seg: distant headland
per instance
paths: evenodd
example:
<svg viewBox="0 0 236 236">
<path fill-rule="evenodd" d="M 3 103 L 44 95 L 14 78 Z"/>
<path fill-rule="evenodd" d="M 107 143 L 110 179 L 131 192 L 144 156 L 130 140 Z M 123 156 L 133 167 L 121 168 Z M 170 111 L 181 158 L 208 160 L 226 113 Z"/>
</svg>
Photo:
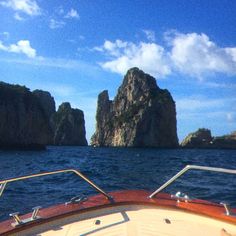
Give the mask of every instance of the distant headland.
<svg viewBox="0 0 236 236">
<path fill-rule="evenodd" d="M 177 133 L 176 108 L 172 96 L 168 90 L 159 88 L 155 78 L 135 67 L 128 70 L 119 89 L 113 101 L 109 99 L 108 91 L 106 90 L 100 93 L 98 97 L 96 119 L 96 130 L 91 139 L 91 146 L 108 147 L 144 147 L 167 148 L 219 148 L 236 149 L 236 131 L 231 134 L 219 137 L 212 137 L 210 129 L 202 128 L 193 133 L 190 133 L 179 145 Z M 66 102 L 62 103 L 56 112 L 54 99 L 48 91 L 36 90 L 32 92 L 24 86 L 12 85 L 0 81 L 0 149 L 42 149 L 49 145 L 62 145 L 87 146 L 84 115 L 82 110 L 71 108 L 70 103 Z"/>
</svg>

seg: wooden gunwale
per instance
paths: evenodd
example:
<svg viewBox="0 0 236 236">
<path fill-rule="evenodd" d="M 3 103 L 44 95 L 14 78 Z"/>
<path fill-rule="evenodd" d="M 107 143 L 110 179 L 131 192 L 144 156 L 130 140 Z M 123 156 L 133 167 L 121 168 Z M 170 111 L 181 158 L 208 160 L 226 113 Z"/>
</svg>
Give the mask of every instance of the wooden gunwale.
<svg viewBox="0 0 236 236">
<path fill-rule="evenodd" d="M 187 202 L 179 202 L 175 199 L 171 198 L 171 195 L 163 193 L 160 193 L 155 197 L 151 199 L 149 198 L 150 192 L 142 190 L 126 190 L 124 191 L 111 192 L 110 194 L 113 198 L 112 202 L 105 198 L 103 195 L 99 194 L 88 198 L 87 201 L 76 204 L 71 204 L 67 205 L 63 204 L 58 205 L 43 209 L 39 211 L 40 220 L 34 221 L 24 225 L 14 228 L 11 224 L 15 221 L 11 219 L 0 223 L 0 235 L 4 236 L 19 232 L 26 229 L 66 217 L 90 211 L 98 210 L 104 208 L 112 207 L 122 205 L 149 205 L 156 206 L 167 209 L 175 209 L 196 214 L 205 216 L 227 222 L 236 225 L 236 217 L 230 216 L 225 215 L 225 210 L 222 205 L 201 200 L 194 200 Z M 32 215 L 30 213 L 19 217 L 22 219 L 28 218 Z M 231 212 L 236 213 L 236 208 Z"/>
</svg>

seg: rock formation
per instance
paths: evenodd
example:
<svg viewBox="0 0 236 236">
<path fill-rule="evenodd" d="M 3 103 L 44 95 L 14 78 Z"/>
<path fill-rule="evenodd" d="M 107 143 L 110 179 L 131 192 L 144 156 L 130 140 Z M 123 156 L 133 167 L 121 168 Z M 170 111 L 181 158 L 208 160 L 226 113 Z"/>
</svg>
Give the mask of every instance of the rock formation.
<svg viewBox="0 0 236 236">
<path fill-rule="evenodd" d="M 78 109 L 72 109 L 69 103 L 65 102 L 67 103 L 62 103 L 59 107 L 57 112 L 55 113 L 53 117 L 54 131 L 54 136 L 53 141 L 54 145 L 72 145 L 85 146 L 87 145 L 87 141 L 85 137 L 85 124 L 83 111 L 82 111 Z"/>
<path fill-rule="evenodd" d="M 119 89 L 117 94 L 113 101 L 109 101 L 108 91 L 103 91 L 98 97 L 98 102 L 96 118 L 97 122 L 96 131 L 91 140 L 91 144 L 97 146 L 151 147 L 168 147 L 173 148 L 178 146 L 178 141 L 176 129 L 176 115 L 175 104 L 170 93 L 166 90 L 162 90 L 157 86 L 155 78 L 145 73 L 137 68 L 132 68 L 127 73 L 124 78 L 123 82 Z"/>
<path fill-rule="evenodd" d="M 44 110 L 36 96 L 25 87 L 17 85 L 11 85 L 1 82 L 0 83 L 0 148 L 43 148 L 50 140 L 50 129 L 48 120 L 47 116 L 44 111 Z"/>
<path fill-rule="evenodd" d="M 201 128 L 203 129 L 200 129 L 195 132 L 191 133 L 182 141 L 181 146 L 184 148 L 200 148 L 225 149 L 236 149 L 236 131 L 231 134 L 222 136 L 214 137 L 211 136 L 211 131 L 208 129 Z"/>
<path fill-rule="evenodd" d="M 182 141 L 180 145 L 183 147 L 188 148 L 206 148 L 210 145 L 212 144 L 212 140 L 213 140 L 211 133 L 212 132 L 208 129 L 203 128 L 199 129 L 195 132 L 191 133 Z"/>
</svg>

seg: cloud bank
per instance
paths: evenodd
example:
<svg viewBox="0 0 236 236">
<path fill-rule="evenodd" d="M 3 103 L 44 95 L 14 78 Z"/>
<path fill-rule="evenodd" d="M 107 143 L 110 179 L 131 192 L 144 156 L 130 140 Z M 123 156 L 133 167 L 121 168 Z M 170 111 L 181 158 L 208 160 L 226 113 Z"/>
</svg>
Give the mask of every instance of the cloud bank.
<svg viewBox="0 0 236 236">
<path fill-rule="evenodd" d="M 192 33 L 190 34 L 177 34 L 171 41 L 172 49 L 170 55 L 171 58 L 178 71 L 192 76 L 199 77 L 206 73 L 215 73 L 236 74 L 236 62 L 235 58 L 236 52 L 236 48 L 222 48 L 218 47 L 215 43 L 211 41 L 207 35 L 201 34 Z"/>
<path fill-rule="evenodd" d="M 236 47 L 227 47 L 225 48 L 217 46 L 217 44 L 210 40 L 206 34 L 191 33 L 187 34 L 176 33 L 167 37 L 167 46 L 165 47 L 154 42 L 151 42 L 155 39 L 150 36 L 149 38 L 149 42 L 140 42 L 136 43 L 119 40 L 112 41 L 106 40 L 102 46 L 93 48 L 98 51 L 99 51 L 105 55 L 107 60 L 99 64 L 105 69 L 123 75 L 131 67 L 137 66 L 146 72 L 158 77 L 164 77 L 175 72 L 183 74 L 200 79 L 205 76 L 217 73 L 223 73 L 229 75 L 236 75 Z"/>
<path fill-rule="evenodd" d="M 111 59 L 107 61 L 100 64 L 103 68 L 123 75 L 129 68 L 137 66 L 147 72 L 158 76 L 163 77 L 171 73 L 171 70 L 169 66 L 168 59 L 165 54 L 164 48 L 154 43 L 149 43 L 141 42 L 137 44 L 130 42 L 126 42 L 119 40 L 113 42 L 106 40 L 102 47 L 96 47 L 95 50 L 103 52 L 111 58 Z"/>
</svg>

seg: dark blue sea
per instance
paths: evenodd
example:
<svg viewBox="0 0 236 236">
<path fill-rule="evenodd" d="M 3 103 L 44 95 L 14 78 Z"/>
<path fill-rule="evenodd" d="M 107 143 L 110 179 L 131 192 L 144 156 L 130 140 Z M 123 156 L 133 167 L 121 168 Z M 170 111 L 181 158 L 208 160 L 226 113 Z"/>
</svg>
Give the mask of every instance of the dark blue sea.
<svg viewBox="0 0 236 236">
<path fill-rule="evenodd" d="M 110 191 L 126 189 L 144 189 L 153 191 L 187 165 L 189 164 L 236 169 L 236 150 L 189 150 L 173 149 L 169 150 L 129 148 L 104 148 L 82 147 L 48 147 L 46 151 L 0 151 L 0 180 L 17 176 L 28 175 L 34 173 L 52 171 L 61 169 L 72 168 L 78 169 L 85 175 L 106 191 Z M 39 205 L 44 207 L 59 203 L 67 202 L 73 197 L 83 194 L 87 196 L 96 194 L 96 191 L 79 179 L 76 175 L 68 173 L 47 177 L 42 177 L 8 184 L 0 200 L 0 220 L 8 218 L 9 213 L 16 212 L 25 213 L 31 211 L 31 208 Z M 236 175 L 230 175 L 204 172 L 202 171 L 191 171 L 180 178 L 177 182 L 166 189 L 165 191 L 173 194 L 179 191 L 186 193 L 192 198 L 200 198 L 210 200 L 216 202 L 225 201 L 230 203 L 236 207 Z"/>
</svg>

